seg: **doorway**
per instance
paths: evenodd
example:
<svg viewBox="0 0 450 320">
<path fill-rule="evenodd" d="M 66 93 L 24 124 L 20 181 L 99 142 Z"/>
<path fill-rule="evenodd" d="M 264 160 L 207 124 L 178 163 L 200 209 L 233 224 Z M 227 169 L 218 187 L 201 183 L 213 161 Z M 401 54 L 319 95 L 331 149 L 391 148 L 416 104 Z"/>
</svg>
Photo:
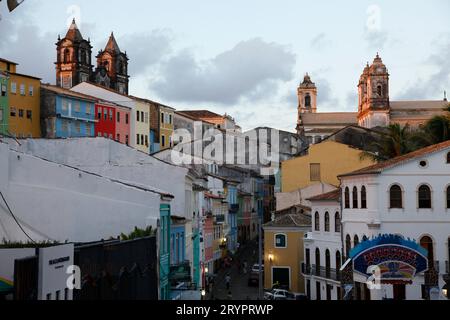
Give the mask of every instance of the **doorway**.
<svg viewBox="0 0 450 320">
<path fill-rule="evenodd" d="M 393 299 L 396 300 L 406 300 L 406 285 L 404 284 L 394 284 L 393 287 Z"/>
</svg>

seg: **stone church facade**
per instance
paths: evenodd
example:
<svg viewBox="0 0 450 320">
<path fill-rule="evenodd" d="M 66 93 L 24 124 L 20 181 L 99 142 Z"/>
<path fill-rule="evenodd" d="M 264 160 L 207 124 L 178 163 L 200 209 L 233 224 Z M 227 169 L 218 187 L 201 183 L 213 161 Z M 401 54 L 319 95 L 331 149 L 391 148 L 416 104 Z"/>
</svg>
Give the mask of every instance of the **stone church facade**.
<svg viewBox="0 0 450 320">
<path fill-rule="evenodd" d="M 127 54 L 121 51 L 112 32 L 105 49 L 99 51 L 97 57 L 96 66 L 95 70 L 93 69 L 92 52 L 92 47 L 89 39 L 84 39 L 74 19 L 66 35 L 62 40 L 59 36 L 57 44 L 56 75 L 56 85 L 68 89 L 69 89 L 82 82 L 90 82 L 95 83 L 123 94 L 128 94 L 129 85 L 128 64 L 128 59 Z"/>
<path fill-rule="evenodd" d="M 444 107 L 448 104 L 447 99 L 439 100 L 404 101 L 391 101 L 389 95 L 389 73 L 380 56 L 377 54 L 371 65 L 367 64 L 362 73 L 358 85 L 358 112 L 339 112 L 321 113 L 317 112 L 317 88 L 307 73 L 303 81 L 298 88 L 298 97 L 299 101 L 298 108 L 297 133 L 307 138 L 310 144 L 317 143 L 339 130 L 351 125 L 369 129 L 386 126 L 390 124 L 397 123 L 404 125 L 408 124 L 413 127 L 418 127 L 434 116 L 442 115 Z"/>
</svg>

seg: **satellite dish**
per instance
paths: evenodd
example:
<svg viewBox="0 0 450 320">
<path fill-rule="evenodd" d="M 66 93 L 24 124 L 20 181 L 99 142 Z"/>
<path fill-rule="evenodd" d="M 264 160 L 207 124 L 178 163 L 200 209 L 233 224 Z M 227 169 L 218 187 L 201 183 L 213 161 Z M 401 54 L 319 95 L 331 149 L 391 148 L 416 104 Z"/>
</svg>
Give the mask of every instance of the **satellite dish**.
<svg viewBox="0 0 450 320">
<path fill-rule="evenodd" d="M 7 0 L 7 5 L 10 12 L 12 11 L 24 1 L 25 0 Z"/>
</svg>

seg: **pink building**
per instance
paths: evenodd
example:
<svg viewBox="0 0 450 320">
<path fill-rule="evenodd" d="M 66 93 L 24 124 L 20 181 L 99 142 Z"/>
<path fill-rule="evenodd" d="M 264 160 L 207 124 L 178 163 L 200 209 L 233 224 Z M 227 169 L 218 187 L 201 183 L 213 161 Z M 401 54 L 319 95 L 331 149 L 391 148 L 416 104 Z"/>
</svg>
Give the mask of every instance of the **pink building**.
<svg viewBox="0 0 450 320">
<path fill-rule="evenodd" d="M 116 118 L 115 135 L 114 139 L 119 142 L 124 144 L 129 145 L 130 139 L 130 124 L 131 120 L 130 115 L 131 109 L 129 108 L 117 105 L 116 108 Z"/>
</svg>

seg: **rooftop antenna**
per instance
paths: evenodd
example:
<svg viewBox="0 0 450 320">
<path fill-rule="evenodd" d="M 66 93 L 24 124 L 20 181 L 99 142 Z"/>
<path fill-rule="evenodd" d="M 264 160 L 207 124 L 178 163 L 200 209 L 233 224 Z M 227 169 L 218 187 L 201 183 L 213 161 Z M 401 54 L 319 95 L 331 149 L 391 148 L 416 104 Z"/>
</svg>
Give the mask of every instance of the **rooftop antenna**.
<svg viewBox="0 0 450 320">
<path fill-rule="evenodd" d="M 447 101 L 446 90 L 444 90 L 444 101 Z"/>
</svg>

